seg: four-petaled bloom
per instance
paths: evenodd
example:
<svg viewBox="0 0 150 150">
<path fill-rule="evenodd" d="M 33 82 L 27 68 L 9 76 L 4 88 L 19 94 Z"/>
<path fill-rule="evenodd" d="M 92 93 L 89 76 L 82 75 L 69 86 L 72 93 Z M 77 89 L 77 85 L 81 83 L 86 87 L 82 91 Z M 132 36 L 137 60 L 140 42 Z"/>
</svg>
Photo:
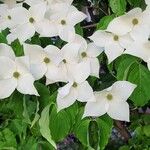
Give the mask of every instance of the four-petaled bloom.
<svg viewBox="0 0 150 150">
<path fill-rule="evenodd" d="M 136 87 L 136 85 L 126 81 L 117 81 L 110 87 L 102 91 L 96 92 L 94 93 L 96 101 L 94 102 L 87 102 L 86 106 L 85 107 L 85 111 L 83 117 L 89 116 L 93 116 L 98 117 L 105 114 L 106 113 L 112 118 L 117 120 L 128 121 L 129 121 L 129 106 L 127 102 L 126 101 L 132 93 Z"/>
<path fill-rule="evenodd" d="M 63 87 L 58 90 L 57 102 L 58 110 L 59 111 L 70 106 L 77 100 L 81 102 L 93 101 L 95 100 L 94 98 L 93 91 L 91 87 L 87 81 L 85 81 L 88 77 L 90 73 L 90 69 L 89 64 L 86 63 L 86 62 L 82 62 L 80 63 L 75 65 L 70 74 L 71 77 L 72 75 L 72 80 L 70 80 L 68 84 L 67 84 Z M 72 65 L 71 67 L 73 67 Z"/>
<path fill-rule="evenodd" d="M 3 99 L 9 97 L 15 90 L 16 88 L 20 93 L 24 94 L 35 95 L 39 95 L 33 84 L 35 80 L 31 73 L 30 74 L 29 62 L 29 58 L 26 56 L 15 58 L 15 56 L 13 52 L 9 46 L 2 44 L 0 46 L 1 50 L 0 55 L 0 67 L 1 65 L 0 74 L 0 99 Z"/>
<path fill-rule="evenodd" d="M 53 37 L 55 32 L 55 36 L 58 36 L 63 40 L 68 42 L 73 41 L 74 37 L 75 39 L 75 28 L 74 26 L 85 19 L 86 17 L 86 15 L 78 10 L 73 6 L 69 4 L 65 3 L 57 3 L 52 7 L 51 11 L 48 12 L 47 15 L 50 22 L 48 25 L 48 23 L 42 24 L 44 28 L 48 28 L 47 32 L 43 33 L 42 37 L 43 36 L 48 36 Z"/>
<path fill-rule="evenodd" d="M 89 38 L 94 41 L 95 45 L 100 46 L 98 47 L 103 47 L 106 54 L 108 58 L 108 63 L 110 63 L 114 60 L 119 56 L 122 55 L 125 49 L 125 48 L 129 46 L 133 40 L 131 38 L 129 34 L 123 35 L 124 36 L 118 35 L 114 32 L 113 33 L 113 29 L 111 32 L 100 30 L 97 31 Z"/>
<path fill-rule="evenodd" d="M 41 78 L 45 75 L 47 78 L 47 84 L 53 83 L 56 82 L 63 81 L 62 73 L 61 70 L 56 63 L 55 60 L 58 55 L 60 51 L 56 46 L 50 45 L 43 49 L 43 48 L 37 45 L 34 45 L 24 44 L 24 49 L 25 55 L 29 56 L 30 60 L 31 67 L 31 71 L 36 80 L 42 79 Z"/>
<path fill-rule="evenodd" d="M 19 7 L 15 8 L 14 13 L 14 18 L 13 18 L 17 25 L 13 28 L 11 28 L 10 32 L 11 32 L 7 37 L 8 42 L 10 43 L 16 39 L 18 38 L 20 42 L 23 42 L 30 38 L 34 35 L 36 31 L 38 32 L 42 32 L 42 27 L 40 23 L 45 20 L 44 17 L 46 11 L 46 7 L 45 3 L 41 3 L 33 6 L 29 8 L 29 10 L 26 9 L 22 7 Z"/>
</svg>

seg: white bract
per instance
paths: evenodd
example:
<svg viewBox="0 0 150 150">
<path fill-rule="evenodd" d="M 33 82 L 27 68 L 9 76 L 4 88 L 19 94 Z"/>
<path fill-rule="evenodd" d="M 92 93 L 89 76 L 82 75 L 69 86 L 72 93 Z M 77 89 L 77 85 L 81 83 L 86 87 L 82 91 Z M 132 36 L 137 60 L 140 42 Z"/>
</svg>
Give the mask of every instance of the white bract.
<svg viewBox="0 0 150 150">
<path fill-rule="evenodd" d="M 123 53 L 125 49 L 126 48 L 131 44 L 132 40 L 129 34 L 122 36 L 118 36 L 120 35 L 114 34 L 116 33 L 112 31 L 110 32 L 102 30 L 97 30 L 90 38 L 93 42 L 94 40 L 95 45 L 100 46 L 98 47 L 102 47 L 104 48 L 104 52 L 105 52 L 108 58 L 108 63 L 110 63 Z"/>
<path fill-rule="evenodd" d="M 59 3 L 65 3 L 70 4 L 74 1 L 72 0 L 25 0 L 25 4 L 26 3 L 31 6 L 44 2 L 46 3 L 47 7 L 48 8 L 53 7 L 54 4 Z"/>
<path fill-rule="evenodd" d="M 14 12 L 13 14 L 14 10 L 15 9 L 9 9 L 6 5 L 2 5 L 2 7 L 0 4 L 0 30 L 3 30 L 7 28 L 11 28 L 15 26 L 16 23 L 14 19 Z"/>
<path fill-rule="evenodd" d="M 15 13 L 14 17 L 14 21 L 18 24 L 16 27 L 11 29 L 10 32 L 11 32 L 7 37 L 9 43 L 10 43 L 16 39 L 18 38 L 21 41 L 19 42 L 23 42 L 30 38 L 34 35 L 36 31 L 42 31 L 42 27 L 43 28 L 40 24 L 40 22 L 44 21 L 44 16 L 46 11 L 46 7 L 45 3 L 41 3 L 33 6 L 29 8 L 29 10 L 26 9 L 22 7 L 19 7 L 15 8 L 14 13 Z"/>
<path fill-rule="evenodd" d="M 134 37 L 134 40 L 126 50 L 124 53 L 139 57 L 140 58 L 144 60 L 146 63 L 150 58 L 150 41 L 148 40 L 149 38 L 149 29 L 147 26 L 144 31 L 138 30 L 140 31 L 137 31 Z"/>
<path fill-rule="evenodd" d="M 67 84 L 63 87 L 58 90 L 57 101 L 58 111 L 59 111 L 70 106 L 77 100 L 81 102 L 83 102 L 94 101 L 94 97 L 92 88 L 91 87 L 87 81 L 85 81 L 89 75 L 90 73 L 90 69 L 89 64 L 85 63 L 86 62 L 82 62 L 74 66 L 71 66 L 72 72 L 71 71 L 72 80 L 70 80 L 68 84 Z"/>
<path fill-rule="evenodd" d="M 102 91 L 96 92 L 94 93 L 96 101 L 94 102 L 87 102 L 84 113 L 83 117 L 90 116 L 98 117 L 103 115 L 106 113 L 112 118 L 118 120 L 125 121 L 129 121 L 129 106 L 127 102 L 126 101 L 132 93 L 136 87 L 136 85 L 126 81 L 117 81 L 110 87 Z"/>
<path fill-rule="evenodd" d="M 62 75 L 64 79 L 64 82 L 70 81 L 72 79 L 71 75 L 70 75 L 72 71 L 73 71 L 75 66 L 77 65 L 79 60 L 78 55 L 79 50 L 80 46 L 81 45 L 70 43 L 69 43 L 65 45 L 61 50 L 56 60 L 57 65 L 58 64 L 62 71 Z"/>
<path fill-rule="evenodd" d="M 29 56 L 30 60 L 31 67 L 31 71 L 36 80 L 40 79 L 45 75 L 48 81 L 47 80 L 47 84 L 53 83 L 56 82 L 63 81 L 63 73 L 56 63 L 56 58 L 57 58 L 60 51 L 56 46 L 50 45 L 45 48 L 43 48 L 37 45 L 34 45 L 24 44 L 24 49 L 25 55 Z"/>
<path fill-rule="evenodd" d="M 131 32 L 131 37 L 133 33 L 133 36 L 135 32 L 139 30 L 144 30 L 145 25 L 146 26 L 149 26 L 149 20 L 146 18 L 149 18 L 149 14 L 144 12 L 143 13 L 141 8 L 135 8 L 133 9 L 124 15 L 118 17 L 113 20 L 112 20 L 108 26 L 107 31 L 112 31 L 118 35 L 124 35 L 130 32 Z"/>
<path fill-rule="evenodd" d="M 4 4 L 5 5 L 6 5 L 10 8 L 15 8 L 13 7 L 21 6 L 23 4 L 20 2 L 23 2 L 23 0 L 1 0 Z M 18 2 L 20 3 L 17 3 Z"/>
<path fill-rule="evenodd" d="M 1 48 L 0 57 L 0 67 L 1 65 L 0 74 L 0 98 L 3 99 L 9 97 L 15 90 L 16 89 L 21 93 L 23 94 L 36 95 L 38 96 L 38 93 L 33 84 L 35 80 L 31 73 L 30 74 L 29 58 L 26 56 L 15 58 L 15 56 L 12 49 L 8 46 L 4 44 L 0 44 L 0 50 Z"/>
<path fill-rule="evenodd" d="M 87 44 L 86 40 L 81 36 L 76 34 L 75 38 L 73 42 L 74 43 L 80 44 L 79 54 L 80 60 L 81 61 L 89 61 L 90 63 L 89 62 L 90 66 L 90 71 L 91 69 L 90 74 L 92 76 L 99 77 L 99 72 L 100 66 L 99 61 L 97 57 L 102 53 L 103 49 L 101 47 L 97 47 L 94 43 L 89 43 Z"/>
<path fill-rule="evenodd" d="M 59 4 L 55 4 L 50 10 L 48 15 L 47 13 L 47 18 L 49 19 L 50 23 L 48 24 L 49 23 L 42 24 L 43 28 L 48 28 L 47 32 L 45 32 L 40 36 L 48 36 L 46 37 L 58 36 L 63 40 L 68 42 L 72 41 L 75 37 L 75 30 L 74 26 L 85 19 L 86 17 L 87 16 L 83 13 L 79 11 L 73 6 L 69 4 L 65 3 L 57 3 Z"/>
</svg>

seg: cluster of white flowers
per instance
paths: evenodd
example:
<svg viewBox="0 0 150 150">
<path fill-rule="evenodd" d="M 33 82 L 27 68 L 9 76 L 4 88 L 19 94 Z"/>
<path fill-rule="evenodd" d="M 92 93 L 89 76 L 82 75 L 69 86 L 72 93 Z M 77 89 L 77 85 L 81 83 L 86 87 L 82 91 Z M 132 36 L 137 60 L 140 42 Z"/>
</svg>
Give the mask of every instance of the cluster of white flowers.
<svg viewBox="0 0 150 150">
<path fill-rule="evenodd" d="M 149 50 L 150 46 L 149 38 L 150 28 L 150 21 L 146 18 L 150 18 L 150 12 L 149 5 L 145 11 L 143 11 L 139 8 L 135 8 L 127 13 L 111 21 L 106 30 L 97 30 L 90 38 L 93 42 L 89 43 L 81 36 L 76 34 L 74 26 L 82 21 L 86 18 L 86 15 L 75 8 L 72 4 L 72 0 L 23 0 L 25 1 L 17 0 L 5 0 L 4 4 L 0 5 L 0 31 L 9 28 L 10 32 L 7 37 L 7 38 L 9 44 L 17 39 L 23 44 L 25 56 L 20 57 L 16 57 L 11 47 L 5 44 L 0 44 L 0 100 L 8 97 L 13 93 L 15 89 L 24 94 L 36 95 L 39 96 L 38 92 L 34 86 L 34 81 L 40 79 L 45 76 L 46 78 L 46 85 L 58 82 L 64 82 L 66 85 L 58 89 L 57 101 L 58 111 L 59 111 L 72 105 L 77 100 L 81 102 L 87 102 L 85 106 L 85 111 L 83 117 L 90 116 L 100 116 L 106 113 L 113 118 L 119 120 L 129 121 L 129 106 L 126 101 L 137 86 L 127 81 L 117 81 L 110 87 L 102 91 L 94 92 L 92 88 L 87 81 L 88 76 L 94 76 L 99 78 L 99 71 L 100 65 L 97 57 L 104 51 L 108 58 L 108 63 L 112 62 L 119 56 L 125 53 L 133 55 L 141 58 L 148 63 L 150 69 L 150 54 Z M 31 38 L 37 32 L 42 37 L 50 37 L 59 36 L 62 40 L 68 42 L 60 49 L 53 45 L 49 45 L 43 49 L 41 46 L 27 44 L 26 40 Z M 29 9 L 23 8 L 23 3 L 29 4 Z M 149 0 L 146 0 L 147 4 L 150 4 Z"/>
</svg>

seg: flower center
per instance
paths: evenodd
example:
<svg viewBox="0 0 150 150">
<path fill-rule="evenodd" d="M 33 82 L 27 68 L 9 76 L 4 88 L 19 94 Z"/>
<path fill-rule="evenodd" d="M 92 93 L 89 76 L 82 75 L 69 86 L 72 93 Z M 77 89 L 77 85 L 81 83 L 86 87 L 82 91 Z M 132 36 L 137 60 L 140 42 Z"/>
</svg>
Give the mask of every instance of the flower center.
<svg viewBox="0 0 150 150">
<path fill-rule="evenodd" d="M 109 101 L 113 99 L 113 95 L 111 94 L 109 94 L 106 96 Z"/>
<path fill-rule="evenodd" d="M 87 53 L 86 52 L 82 52 L 81 55 L 83 58 L 86 57 L 87 57 Z"/>
<path fill-rule="evenodd" d="M 63 59 L 63 61 L 66 65 L 67 62 L 66 59 Z"/>
<path fill-rule="evenodd" d="M 66 21 L 65 20 L 61 20 L 61 24 L 64 25 L 66 25 Z"/>
<path fill-rule="evenodd" d="M 32 18 L 29 18 L 29 22 L 32 23 L 34 23 L 35 19 L 34 21 L 34 18 L 30 17 Z"/>
<path fill-rule="evenodd" d="M 9 18 L 7 19 L 11 20 L 11 16 L 10 15 L 6 17 Z"/>
<path fill-rule="evenodd" d="M 118 35 L 114 35 L 113 39 L 114 41 L 118 41 L 119 40 L 119 36 Z"/>
<path fill-rule="evenodd" d="M 137 25 L 139 22 L 137 18 L 134 18 L 132 21 L 133 26 L 134 25 Z"/>
<path fill-rule="evenodd" d="M 72 86 L 72 87 L 76 88 L 78 86 L 76 82 L 74 82 Z"/>
<path fill-rule="evenodd" d="M 18 72 L 14 72 L 13 75 L 14 78 L 18 79 L 20 75 L 20 73 Z"/>
<path fill-rule="evenodd" d="M 46 64 L 50 63 L 50 60 L 47 56 L 46 58 L 45 56 L 44 61 Z"/>
</svg>

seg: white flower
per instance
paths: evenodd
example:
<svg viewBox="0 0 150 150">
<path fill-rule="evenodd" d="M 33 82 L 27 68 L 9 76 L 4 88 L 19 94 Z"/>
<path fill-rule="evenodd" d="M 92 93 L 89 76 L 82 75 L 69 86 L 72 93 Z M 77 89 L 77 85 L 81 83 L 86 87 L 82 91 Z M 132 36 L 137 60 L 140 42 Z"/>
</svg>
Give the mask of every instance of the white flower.
<svg viewBox="0 0 150 150">
<path fill-rule="evenodd" d="M 37 32 L 42 30 L 43 27 L 40 24 L 40 22 L 44 21 L 44 17 L 46 10 L 46 5 L 43 3 L 35 5 L 34 6 L 29 8 L 29 10 L 26 9 L 22 7 L 18 7 L 14 9 L 14 13 L 15 15 L 14 20 L 18 25 L 10 30 L 11 33 L 7 36 L 8 42 L 10 43 L 16 39 L 18 38 L 20 41 L 21 42 L 27 41 L 26 40 L 31 38 L 35 33 L 37 30 Z"/>
<path fill-rule="evenodd" d="M 130 45 L 133 40 L 131 38 L 129 34 L 122 36 L 117 35 L 116 33 L 112 31 L 113 32 L 109 32 L 101 30 L 98 30 L 89 38 L 94 41 L 95 45 L 100 46 L 98 47 L 103 47 L 108 58 L 108 63 L 110 63 L 114 60 L 119 56 L 123 54 L 125 48 L 126 48 Z"/>
<path fill-rule="evenodd" d="M 16 23 L 15 24 L 14 17 L 14 12 L 13 14 L 14 9 L 9 9 L 6 5 L 2 5 L 2 7 L 0 4 L 0 30 L 3 30 L 7 28 L 11 28 L 14 27 Z"/>
<path fill-rule="evenodd" d="M 57 58 L 57 63 L 61 69 L 64 75 L 64 80 L 65 78 L 64 82 L 66 79 L 66 83 L 68 81 L 72 81 L 73 79 L 77 77 L 78 78 L 82 78 L 81 74 L 83 73 L 79 71 L 81 70 L 80 69 L 84 70 L 86 72 L 82 75 L 86 75 L 86 79 L 90 74 L 90 66 L 89 62 L 85 62 L 79 63 L 79 51 L 80 45 L 75 43 L 69 43 L 65 45 L 61 50 Z"/>
<path fill-rule="evenodd" d="M 81 102 L 94 101 L 94 97 L 92 88 L 91 87 L 87 81 L 85 81 L 89 75 L 90 73 L 90 69 L 86 63 L 84 62 L 82 62 L 74 66 L 71 66 L 73 70 L 71 76 L 72 76 L 72 80 L 70 80 L 70 82 L 63 87 L 58 90 L 57 101 L 58 111 L 59 111 L 70 106 L 77 100 Z"/>
<path fill-rule="evenodd" d="M 98 117 L 103 115 L 106 113 L 112 118 L 117 120 L 128 121 L 129 121 L 129 106 L 127 102 L 126 101 L 132 93 L 136 87 L 136 85 L 126 81 L 116 81 L 111 87 L 99 92 L 95 92 L 95 96 L 96 102 L 87 102 L 87 103 L 85 107 L 85 111 L 83 117 L 89 116 L 93 116 Z"/>
<path fill-rule="evenodd" d="M 0 57 L 0 67 L 1 65 L 0 74 L 0 99 L 3 99 L 9 97 L 14 91 L 16 88 L 20 93 L 24 94 L 35 95 L 39 96 L 39 95 L 33 84 L 35 80 L 31 74 L 29 68 L 30 70 L 29 63 L 29 58 L 25 56 L 17 58 L 16 59 L 12 49 L 8 46 L 4 44 L 0 44 L 0 50 L 1 48 Z"/>
<path fill-rule="evenodd" d="M 149 7 L 150 3 L 150 0 L 145 0 L 145 2 Z"/>
<path fill-rule="evenodd" d="M 48 7 L 49 9 L 49 7 L 53 7 L 54 4 L 59 3 L 66 3 L 70 4 L 74 1 L 72 0 L 25 0 L 26 3 L 31 6 L 38 4 L 42 2 L 45 2 Z"/>
<path fill-rule="evenodd" d="M 148 18 L 149 18 L 147 13 L 142 12 L 142 9 L 140 8 L 134 8 L 124 15 L 118 17 L 111 21 L 109 25 L 108 26 L 107 31 L 113 32 L 112 31 L 118 35 L 124 35 L 132 31 L 136 32 L 136 31 L 140 30 L 144 30 L 144 27 L 141 26 L 147 26 L 145 25 L 149 26 L 149 22 Z"/>
<path fill-rule="evenodd" d="M 49 16 L 47 13 L 47 18 L 49 19 L 50 23 L 42 24 L 43 28 L 48 28 L 47 32 L 45 32 L 40 36 L 45 36 L 50 37 L 54 36 L 54 32 L 55 34 L 55 36 L 59 36 L 62 40 L 69 42 L 73 40 L 75 37 L 75 30 L 74 26 L 85 19 L 86 17 L 87 16 L 83 13 L 77 10 L 74 6 L 70 6 L 69 4 L 63 3 L 58 3 L 54 5 L 53 5 L 52 9 L 49 10 Z"/>
<path fill-rule="evenodd" d="M 5 5 L 6 4 L 9 8 L 13 8 L 19 6 L 23 5 L 22 4 L 21 2 L 23 2 L 23 0 L 1 0 L 4 4 Z M 16 3 L 19 2 L 21 3 Z"/>
<path fill-rule="evenodd" d="M 149 38 L 149 29 L 148 27 L 146 28 L 145 26 L 145 30 L 142 31 L 140 30 L 136 32 L 134 38 L 134 43 L 133 41 L 131 45 L 130 43 L 130 46 L 126 49 L 124 53 L 139 57 L 140 58 L 144 60 L 146 63 L 149 60 L 150 56 L 150 41 L 148 40 Z"/>
<path fill-rule="evenodd" d="M 47 84 L 54 83 L 54 82 L 63 81 L 63 73 L 56 63 L 56 59 L 60 51 L 56 46 L 50 45 L 43 49 L 43 48 L 37 45 L 34 45 L 24 44 L 24 51 L 25 55 L 29 56 L 30 60 L 31 67 L 31 71 L 36 80 L 40 79 L 41 78 L 45 75 L 47 78 Z"/>
<path fill-rule="evenodd" d="M 73 42 L 74 43 L 80 44 L 81 46 L 79 52 L 80 61 L 89 61 L 90 63 L 89 62 L 90 66 L 90 75 L 94 76 L 99 77 L 99 72 L 100 66 L 99 61 L 97 57 L 98 56 L 102 53 L 103 49 L 101 47 L 97 47 L 94 43 L 91 43 L 87 44 L 86 40 L 81 36 L 76 34 L 75 38 Z"/>
</svg>

